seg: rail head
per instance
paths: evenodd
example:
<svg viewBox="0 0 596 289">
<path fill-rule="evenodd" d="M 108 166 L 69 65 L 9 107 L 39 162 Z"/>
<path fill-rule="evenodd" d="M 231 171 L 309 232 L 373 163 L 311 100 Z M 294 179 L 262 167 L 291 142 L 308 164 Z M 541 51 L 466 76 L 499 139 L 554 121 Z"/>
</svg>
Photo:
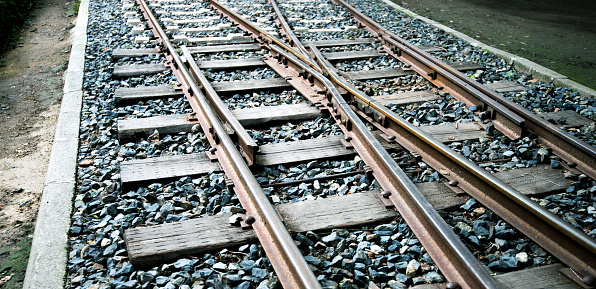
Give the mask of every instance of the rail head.
<svg viewBox="0 0 596 289">
<path fill-rule="evenodd" d="M 399 142 L 407 148 L 420 154 L 425 162 L 439 170 L 440 167 L 449 172 L 445 177 L 455 181 L 467 192 L 522 232 L 569 266 L 578 270 L 589 271 L 593 276 L 596 271 L 596 241 L 539 205 L 464 157 L 409 123 L 384 106 L 378 103 L 343 80 L 315 46 L 311 44 L 310 48 L 319 64 L 335 82 L 367 106 L 378 111 L 383 118 L 383 122 L 377 122 L 377 127 L 387 131 L 394 130 L 393 134 Z"/>
<path fill-rule="evenodd" d="M 304 46 L 295 34 L 286 20 L 277 4 L 276 0 L 269 0 L 269 4 L 270 3 L 276 15 L 277 15 L 276 20 L 280 25 L 283 34 L 286 36 L 287 40 L 291 46 L 296 48 L 303 55 L 307 57 L 309 56 L 308 50 Z"/>
<path fill-rule="evenodd" d="M 260 33 L 262 37 L 254 37 L 269 48 L 281 64 L 291 66 L 297 71 L 297 75 L 322 89 L 320 93 L 325 95 L 327 106 L 333 107 L 334 118 L 338 120 L 347 136 L 347 140 L 352 140 L 358 152 L 366 155 L 366 163 L 376 163 L 374 172 L 383 187 L 395 192 L 390 198 L 406 219 L 417 235 L 424 236 L 433 236 L 437 238 L 423 238 L 423 243 L 443 271 L 447 273 L 449 279 L 466 288 L 500 288 L 500 287 L 442 219 L 375 138 L 365 125 L 361 121 L 333 84 L 326 76 L 326 71 L 321 72 L 317 64 L 296 51 L 284 43 L 274 43 L 276 38 L 266 35 L 268 33 L 252 28 Z M 253 25 L 218 3 L 218 10 L 227 16 L 233 15 L 232 21 L 244 23 L 240 27 L 247 27 Z M 412 206 L 403 205 L 407 203 Z"/>
<path fill-rule="evenodd" d="M 242 153 L 246 160 L 249 166 L 254 164 L 256 152 L 258 150 L 258 146 L 244 128 L 232 114 L 225 103 L 221 99 L 204 75 L 194 60 L 192 55 L 186 46 L 182 46 L 181 49 L 184 57 L 183 61 L 186 65 L 194 81 L 196 81 L 203 94 L 207 97 L 209 102 L 221 120 L 225 122 L 233 130 L 237 137 Z"/>
<path fill-rule="evenodd" d="M 570 167 L 575 167 L 593 179 L 596 179 L 596 148 L 573 136 L 505 97 L 463 74 L 447 64 L 439 60 L 385 28 L 363 13 L 352 6 L 344 0 L 331 0 L 346 8 L 368 31 L 382 40 L 388 53 L 409 64 L 423 77 L 455 96 L 459 96 L 466 103 L 476 105 L 482 103 L 486 106 L 480 109 L 492 109 L 491 116 L 496 127 L 512 139 L 519 137 L 528 130 L 536 134 L 542 142 L 568 163 Z"/>
<path fill-rule="evenodd" d="M 211 153 L 218 159 L 222 168 L 232 183 L 229 189 L 233 189 L 242 205 L 248 216 L 252 217 L 250 222 L 256 234 L 281 282 L 285 288 L 322 288 L 306 262 L 279 216 L 274 209 L 240 153 L 237 151 L 234 143 L 228 134 L 224 126 L 218 119 L 217 113 L 213 111 L 209 103 L 182 60 L 159 25 L 150 9 L 144 0 L 137 0 L 145 17 L 149 19 L 155 35 L 166 48 L 175 74 L 179 81 L 184 82 L 184 90 L 194 111 L 212 147 Z"/>
<path fill-rule="evenodd" d="M 395 162 L 390 155 L 360 119 L 329 79 L 307 64 L 302 62 L 280 47 L 273 45 L 271 48 L 274 55 L 280 62 L 299 69 L 303 78 L 309 82 L 324 86 L 325 101 L 323 105 L 331 108 L 330 112 L 340 125 L 348 140 L 368 166 L 372 167 L 372 172 L 383 189 L 389 192 L 394 192 L 388 196 L 417 236 L 432 236 L 432 238 L 420 238 L 421 242 L 450 281 L 455 282 L 464 288 L 501 288 L 434 209 L 414 184 Z"/>
</svg>

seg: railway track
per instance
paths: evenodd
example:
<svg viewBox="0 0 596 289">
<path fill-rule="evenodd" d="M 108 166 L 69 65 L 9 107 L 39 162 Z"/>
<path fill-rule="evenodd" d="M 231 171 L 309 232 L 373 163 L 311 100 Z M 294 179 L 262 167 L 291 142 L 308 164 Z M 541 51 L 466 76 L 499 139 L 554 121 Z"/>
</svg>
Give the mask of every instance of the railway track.
<svg viewBox="0 0 596 289">
<path fill-rule="evenodd" d="M 121 106 L 132 103 L 134 114 L 120 118 L 117 125 L 119 142 L 134 150 L 121 152 L 120 185 L 123 194 L 137 194 L 150 214 L 130 221 L 121 237 L 108 238 L 104 247 L 114 247 L 121 263 L 144 268 L 172 260 L 194 263 L 182 257 L 258 241 L 264 253 L 260 267 L 270 264 L 283 288 L 313 288 L 347 286 L 372 288 L 408 284 L 443 282 L 444 288 L 504 288 L 534 273 L 521 273 L 510 279 L 493 278 L 487 268 L 499 268 L 487 256 L 484 261 L 466 238 L 467 228 L 436 212 L 443 209 L 476 206 L 481 211 L 494 211 L 496 223 L 514 235 L 532 240 L 532 247 L 544 248 L 546 259 L 564 264 L 544 268 L 560 271 L 585 289 L 595 284 L 596 241 L 529 197 L 561 192 L 572 183 L 562 173 L 544 165 L 492 174 L 483 165 L 483 160 L 461 150 L 462 143 L 482 145 L 480 139 L 534 140 L 538 159 L 550 152 L 557 157 L 557 164 L 587 183 L 595 177 L 596 149 L 460 72 L 483 69 L 474 63 L 445 64 L 429 54 L 442 49 L 414 46 L 341 0 L 325 3 L 295 1 L 260 3 L 250 6 L 239 3 L 139 0 L 122 4 L 138 43 L 152 48 L 113 50 L 114 65 L 113 76 L 128 86 L 132 76 L 162 74 L 174 84 L 153 86 L 124 87 L 114 91 L 114 101 Z M 429 113 L 424 124 L 400 116 L 401 106 L 427 113 L 419 104 L 428 101 L 461 106 L 468 121 L 437 125 Z M 343 245 L 334 237 L 351 234 L 342 228 L 361 228 L 393 220 L 408 226 L 382 225 L 357 237 L 369 241 L 365 247 Z M 416 246 L 420 257 L 429 256 L 425 269 L 413 258 L 398 261 L 405 268 L 390 267 L 383 244 L 403 253 Z M 203 286 L 251 286 L 252 279 L 232 274 L 218 284 L 206 267 L 196 277 Z M 178 113 L 142 118 L 144 102 L 165 103 L 164 109 Z M 329 13 L 328 19 L 311 19 L 302 12 L 321 8 Z M 320 266 L 333 266 L 341 262 L 347 268 L 365 266 L 352 272 L 322 270 Z M 404 79 L 418 86 L 410 92 L 391 79 Z M 96 229 L 114 221 L 106 208 Z M 496 152 L 490 162 L 508 162 L 510 154 Z M 526 279 L 528 287 L 537 281 L 559 282 L 536 275 Z M 362 274 L 373 261 L 385 269 Z M 245 245 L 239 253 L 220 251 L 220 259 L 249 250 Z M 314 232 L 337 230 L 318 241 Z M 100 194 L 103 204 L 117 201 L 106 193 Z M 90 158 L 83 154 L 80 166 L 90 166 Z M 183 197 L 168 192 L 182 186 Z M 188 108 L 173 99 L 185 96 Z M 129 267 L 111 264 L 115 273 Z M 143 284 L 175 282 L 149 279 Z M 78 213 L 94 212 L 85 205 Z M 304 168 L 327 170 L 303 173 Z M 591 121 L 575 117 L 579 124 Z M 186 176 L 200 176 L 191 182 Z M 232 270 L 228 264 L 218 269 Z M 373 81 L 381 79 L 384 88 Z M 358 69 L 360 64 L 373 69 Z M 186 213 L 177 218 L 175 211 Z M 123 205 L 112 205 L 114 211 Z"/>
</svg>

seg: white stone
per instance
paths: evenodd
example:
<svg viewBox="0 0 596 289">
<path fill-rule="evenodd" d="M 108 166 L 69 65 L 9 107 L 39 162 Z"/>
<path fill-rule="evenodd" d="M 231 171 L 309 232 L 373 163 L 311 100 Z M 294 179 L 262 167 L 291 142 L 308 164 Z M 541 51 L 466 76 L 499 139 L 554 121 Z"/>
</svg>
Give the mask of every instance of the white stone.
<svg viewBox="0 0 596 289">
<path fill-rule="evenodd" d="M 222 270 L 227 270 L 227 265 L 221 262 L 219 262 L 213 265 L 213 269 Z"/>
<path fill-rule="evenodd" d="M 521 252 L 515 255 L 516 259 L 521 263 L 527 263 L 528 261 L 528 254 L 524 252 Z"/>
<path fill-rule="evenodd" d="M 370 248 L 371 251 L 376 254 L 383 254 L 385 252 L 383 248 L 375 244 L 376 245 L 372 245 Z"/>
<path fill-rule="evenodd" d="M 319 181 L 317 180 L 315 180 L 313 184 L 313 188 L 316 190 L 319 190 L 321 188 L 320 185 Z"/>
<path fill-rule="evenodd" d="M 419 262 L 415 260 L 411 260 L 408 264 L 406 270 L 406 275 L 411 278 L 416 276 L 418 270 L 420 266 L 420 264 Z"/>
<path fill-rule="evenodd" d="M 102 239 L 101 243 L 101 247 L 104 248 L 110 245 L 111 243 L 110 239 L 106 238 L 105 238 L 103 239 Z"/>
</svg>

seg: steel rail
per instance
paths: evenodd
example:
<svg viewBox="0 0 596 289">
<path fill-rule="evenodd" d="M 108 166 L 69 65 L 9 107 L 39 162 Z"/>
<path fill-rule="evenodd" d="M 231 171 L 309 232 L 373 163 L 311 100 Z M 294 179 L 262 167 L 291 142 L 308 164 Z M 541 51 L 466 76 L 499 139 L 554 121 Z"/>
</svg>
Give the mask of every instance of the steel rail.
<svg viewBox="0 0 596 289">
<path fill-rule="evenodd" d="M 323 105 L 330 108 L 330 113 L 340 124 L 348 142 L 352 145 L 362 159 L 371 169 L 373 175 L 384 190 L 383 197 L 388 197 L 438 266 L 449 281 L 458 284 L 463 288 L 501 288 L 498 284 L 452 230 L 393 159 L 387 151 L 343 98 L 332 82 L 309 65 L 297 59 L 280 47 L 272 45 L 271 50 L 279 61 L 295 68 L 295 78 L 300 76 L 304 79 L 315 78 L 317 83 L 324 85 L 325 97 L 320 100 Z"/>
<path fill-rule="evenodd" d="M 207 98 L 213 108 L 214 108 L 220 119 L 224 121 L 233 131 L 237 137 L 241 151 L 250 167 L 253 163 L 254 165 L 256 152 L 258 150 L 258 146 L 244 128 L 232 114 L 225 103 L 221 99 L 193 59 L 192 55 L 188 49 L 183 45 L 181 49 L 187 62 L 189 72 L 197 83 L 202 92 Z"/>
<path fill-rule="evenodd" d="M 275 0 L 269 0 L 269 4 L 270 3 L 275 13 L 279 17 L 276 17 L 276 21 L 280 24 L 280 26 L 282 33 L 286 38 L 287 42 L 293 47 L 297 49 L 305 56 L 309 57 L 309 52 L 304 46 L 295 34 L 286 20 L 278 6 Z"/>
<path fill-rule="evenodd" d="M 312 64 L 314 63 L 308 54 L 309 53 L 304 54 L 303 55 L 304 51 L 296 51 L 296 49 L 288 46 L 285 42 L 276 37 L 275 37 L 268 33 L 263 29 L 259 27 L 255 24 L 244 18 L 238 13 L 227 8 L 224 4 L 219 2 L 215 0 L 207 0 L 210 2 L 211 6 L 225 15 L 234 23 L 238 25 L 243 30 L 248 33 L 258 42 L 270 45 L 273 44 L 283 47 L 289 52 L 302 61 L 306 63 Z"/>
<path fill-rule="evenodd" d="M 495 126 L 506 134 L 513 137 L 522 133 L 516 126 L 526 129 L 536 134 L 543 144 L 551 149 L 560 157 L 567 162 L 570 167 L 576 167 L 591 178 L 596 180 L 596 148 L 590 145 L 576 137 L 571 135 L 512 101 L 481 84 L 427 53 L 385 28 L 343 0 L 333 0 L 334 2 L 343 6 L 351 13 L 353 17 L 371 33 L 381 38 L 385 44 L 387 52 L 403 62 L 412 65 L 412 68 L 422 76 L 456 97 L 460 98 L 469 105 L 478 105 L 482 103 L 489 106 L 497 114 L 492 116 L 495 121 Z M 481 105 L 481 109 L 488 108 Z"/>
<path fill-rule="evenodd" d="M 343 5 L 362 26 L 373 35 L 382 40 L 386 52 L 407 65 L 421 76 L 466 104 L 477 106 L 480 111 L 486 111 L 483 117 L 492 118 L 496 127 L 510 137 L 514 139 L 521 137 L 524 123 L 524 119 L 518 115 L 486 95 L 484 91 L 489 88 L 480 89 L 474 85 L 470 85 L 470 78 L 448 65 L 440 62 L 419 48 L 400 38 L 390 31 L 384 28 L 373 20 L 344 1 L 340 0 L 331 0 L 337 4 Z"/>
<path fill-rule="evenodd" d="M 569 226 L 567 223 L 561 222 L 561 220 L 556 217 L 555 216 L 554 221 L 557 225 L 565 226 Z M 312 73 L 308 74 L 302 73 L 302 77 L 303 76 L 311 79 Z M 296 51 L 292 50 L 294 49 L 289 49 L 289 51 L 298 57 L 303 58 L 299 56 L 301 55 L 296 55 Z M 592 268 L 584 268 L 586 267 L 579 269 L 589 269 L 587 270 L 589 273 L 593 273 L 592 266 Z M 534 206 L 538 206 L 534 203 L 534 204 L 530 203 L 526 203 L 531 207 Z M 267 38 L 268 37 L 263 37 L 263 33 L 259 38 L 262 42 L 263 38 Z M 381 123 L 383 123 L 386 116 L 385 117 L 381 116 Z M 374 103 L 370 102 L 368 104 L 369 106 L 373 105 L 374 107 Z M 584 237 L 586 236 L 579 234 L 580 238 Z M 346 126 L 349 126 L 349 122 L 346 122 Z M 592 242 L 592 240 L 588 239 L 587 240 L 588 242 Z M 292 58 L 290 57 L 285 57 L 285 59 Z M 337 105 L 341 104 L 339 102 L 335 104 Z M 534 208 L 537 209 L 543 209 L 540 207 L 538 208 Z M 461 187 L 465 187 L 465 182 L 463 186 Z M 329 93 L 329 90 L 327 90 L 327 93 Z M 577 266 L 574 267 L 577 268 Z M 383 126 L 382 124 L 381 127 Z"/>
<path fill-rule="evenodd" d="M 480 193 L 484 184 L 474 180 L 474 176 L 469 173 L 471 168 L 471 172 L 479 172 L 490 177 L 493 177 L 482 169 L 476 166 L 471 162 L 455 153 L 455 158 L 459 158 L 467 161 L 463 168 L 460 162 L 456 168 L 448 171 L 443 168 L 447 167 L 450 168 L 455 167 L 448 162 L 454 158 L 449 155 L 454 152 L 443 144 L 435 141 L 430 143 L 430 148 L 419 148 L 419 145 L 414 145 L 416 138 L 429 139 L 428 136 L 418 135 L 409 131 L 404 131 L 404 126 L 408 123 L 398 117 L 399 121 L 395 121 L 395 114 L 383 106 L 377 104 L 369 97 L 363 94 L 352 94 L 370 108 L 374 109 L 381 114 L 377 118 L 369 119 L 373 122 L 384 124 L 378 128 L 388 131 L 384 126 L 393 127 L 393 136 L 398 137 L 399 135 L 400 144 L 408 143 L 407 147 L 412 151 L 416 151 L 432 166 L 438 170 L 446 173 L 449 179 L 461 183 L 460 187 L 467 188 L 466 191 Z M 592 239 L 584 240 L 587 236 L 564 221 L 561 227 L 567 236 L 577 239 L 581 245 L 575 246 L 575 250 L 568 250 L 559 244 L 568 244 L 564 236 L 558 236 L 559 243 L 555 241 L 555 246 L 551 246 L 551 253 L 563 260 L 564 255 L 567 264 L 576 264 L 575 269 L 585 269 L 594 266 L 585 260 L 592 260 L 593 254 L 588 258 L 584 258 L 584 262 L 577 263 L 576 256 L 589 256 L 581 254 L 582 246 L 593 251 L 594 245 Z M 554 215 L 540 207 L 538 209 L 547 212 L 544 214 L 540 213 L 542 219 L 546 219 L 548 223 L 552 223 L 557 224 L 551 228 L 546 228 L 546 233 L 540 235 L 535 233 L 537 243 L 542 244 L 550 241 L 553 234 L 553 229 L 558 230 L 560 219 Z M 515 193 L 523 197 L 517 200 L 522 206 L 517 208 L 512 205 L 505 205 L 502 207 L 511 209 L 510 213 L 500 208 L 505 214 L 513 216 L 515 211 L 523 212 L 524 208 L 529 206 L 532 207 L 536 204 L 528 198 L 520 194 L 516 191 Z M 333 79 L 342 79 L 336 74 L 329 71 L 336 72 L 328 62 L 322 63 L 319 61 L 324 73 L 330 73 L 329 77 Z M 532 229 L 533 222 L 520 222 L 519 228 L 527 228 L 521 231 L 528 235 Z M 310 47 L 315 55 L 316 59 L 324 59 L 322 55 L 315 46 L 311 44 Z M 343 83 L 339 85 L 351 93 L 357 89 Z M 458 72 L 449 66 L 441 62 L 442 67 Z M 450 177 L 449 176 L 452 171 L 464 172 Z M 283 19 L 283 15 L 278 11 L 275 11 L 279 19 Z M 501 188 L 493 182 L 491 185 L 495 188 Z M 411 127 L 415 130 L 421 131 L 408 124 L 407 126 Z M 441 144 L 442 148 L 437 149 L 437 144 Z M 366 112 L 360 116 L 367 118 Z M 592 277 L 595 270 L 591 270 Z M 275 3 L 275 0 L 269 0 L 270 2 Z M 520 109 L 524 112 L 529 112 L 524 109 Z M 387 117 L 389 122 L 384 122 Z M 418 47 L 412 46 L 410 48 L 416 48 Z M 555 218 L 553 221 L 549 219 Z M 507 101 L 512 102 L 505 98 Z"/>
<path fill-rule="evenodd" d="M 236 150 L 235 145 L 198 86 L 193 80 L 190 73 L 172 45 L 155 17 L 144 0 L 137 0 L 144 17 L 148 20 L 150 26 L 159 43 L 165 47 L 165 53 L 178 79 L 188 86 L 183 88 L 193 109 L 213 148 L 210 153 L 216 156 L 226 174 L 231 180 L 233 188 L 248 216 L 244 221 L 252 226 L 284 288 L 321 288 L 321 287 L 281 220 L 262 190 L 240 153 Z"/>
<path fill-rule="evenodd" d="M 454 152 L 444 144 L 436 140 L 393 113 L 384 106 L 377 103 L 371 98 L 359 92 L 340 77 L 333 68 L 329 62 L 325 60 L 314 44 L 310 44 L 310 49 L 318 62 L 319 66 L 313 66 L 361 101 L 365 106 L 378 112 L 378 117 L 369 118 L 366 113 L 361 113 L 362 118 L 368 118 L 371 122 L 376 123 L 378 128 L 391 133 L 394 137 L 399 138 L 400 143 L 411 151 L 416 151 L 433 167 L 462 188 L 526 235 L 535 241 L 565 263 L 580 272 L 587 272 L 588 275 L 595 276 L 596 270 L 596 244 L 594 240 L 569 224 L 504 183 L 462 156 Z M 283 18 L 280 11 L 276 11 L 278 18 Z"/>
<path fill-rule="evenodd" d="M 310 48 L 321 67 L 328 72 L 329 77 L 339 86 L 347 90 L 353 97 L 355 108 L 362 111 L 361 116 L 367 119 L 378 128 L 395 137 L 396 141 L 404 147 L 421 155 L 423 160 L 451 181 L 451 185 L 458 186 L 544 248 L 560 260 L 572 268 L 588 272 L 591 276 L 596 276 L 596 241 L 516 190 L 503 182 L 461 155 L 455 152 L 447 146 L 411 124 L 384 106 L 358 90 L 341 78 L 330 63 L 325 59 L 317 48 L 311 44 Z"/>
<path fill-rule="evenodd" d="M 316 63 L 312 63 L 300 59 L 294 54 L 297 52 L 284 43 L 282 47 L 262 40 L 272 37 L 242 17 L 237 16 L 231 19 L 241 27 L 249 27 L 260 34 L 258 39 L 270 48 L 275 58 L 284 66 L 292 68 L 294 78 L 301 78 L 318 87 L 318 91 L 327 96 L 320 98 L 320 104 L 329 108 L 332 115 L 339 123 L 347 139 L 367 165 L 371 167 L 372 173 L 381 186 L 385 190 L 384 195 L 390 199 L 448 280 L 465 288 L 501 288 L 497 283 L 446 223 L 398 165 L 343 98 L 332 82 L 317 70 Z M 213 0 L 210 2 L 217 6 L 219 11 L 226 16 L 235 13 Z M 278 18 L 284 17 L 279 14 Z"/>
</svg>

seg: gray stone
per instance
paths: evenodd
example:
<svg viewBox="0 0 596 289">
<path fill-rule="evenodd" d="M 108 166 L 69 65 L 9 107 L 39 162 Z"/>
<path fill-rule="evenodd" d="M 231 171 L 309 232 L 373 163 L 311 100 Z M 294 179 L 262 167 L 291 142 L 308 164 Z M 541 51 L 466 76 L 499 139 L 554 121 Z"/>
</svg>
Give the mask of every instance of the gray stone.
<svg viewBox="0 0 596 289">
<path fill-rule="evenodd" d="M 387 282 L 387 285 L 392 289 L 406 289 L 407 287 L 406 285 L 402 283 L 395 280 L 391 280 Z"/>
<path fill-rule="evenodd" d="M 444 282 L 444 280 L 443 276 L 439 274 L 435 271 L 431 271 L 423 275 L 425 279 L 427 279 L 429 283 L 439 283 Z"/>
<path fill-rule="evenodd" d="M 414 259 L 412 259 L 408 264 L 406 270 L 406 275 L 411 278 L 415 276 L 416 276 L 417 272 L 420 267 L 420 263 Z"/>
<path fill-rule="evenodd" d="M 332 242 L 338 241 L 339 239 L 336 232 L 332 232 L 332 233 L 326 236 L 321 239 L 324 243 L 328 244 Z"/>
<path fill-rule="evenodd" d="M 173 264 L 175 268 L 181 270 L 185 271 L 189 271 L 193 270 L 193 268 L 196 262 L 196 260 L 188 259 L 180 259 Z"/>
<path fill-rule="evenodd" d="M 252 276 L 257 277 L 255 278 L 260 278 L 260 279 L 264 278 L 268 275 L 268 271 L 264 269 L 258 268 L 253 268 L 251 271 Z"/>
<path fill-rule="evenodd" d="M 214 264 L 212 268 L 218 270 L 227 270 L 227 265 L 225 263 L 219 262 L 215 264 Z"/>
</svg>

